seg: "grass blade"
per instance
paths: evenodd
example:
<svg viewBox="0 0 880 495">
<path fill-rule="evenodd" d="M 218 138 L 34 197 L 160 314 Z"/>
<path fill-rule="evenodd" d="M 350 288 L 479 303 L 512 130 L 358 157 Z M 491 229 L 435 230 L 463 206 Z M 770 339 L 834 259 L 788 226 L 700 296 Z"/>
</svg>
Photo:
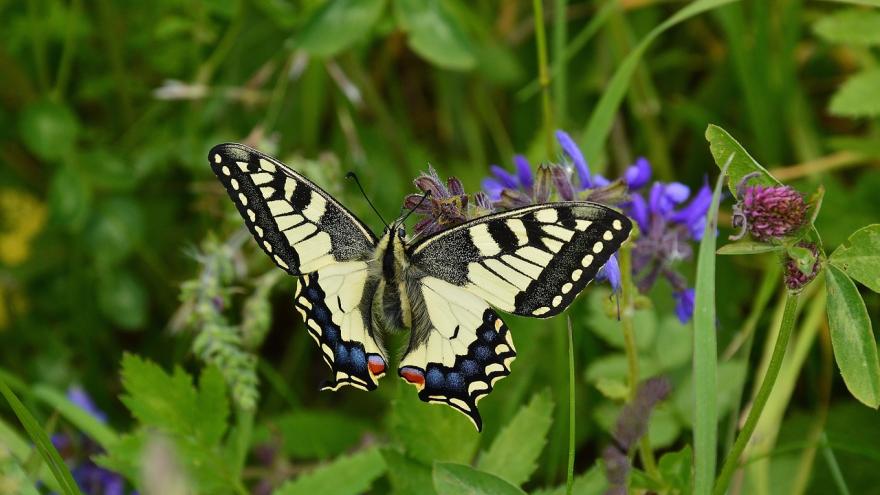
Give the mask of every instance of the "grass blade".
<svg viewBox="0 0 880 495">
<path fill-rule="evenodd" d="M 717 414 L 717 389 L 716 385 L 717 361 L 717 348 L 715 322 L 715 263 L 717 216 L 719 200 L 726 171 L 734 155 L 732 153 L 723 168 L 715 186 L 705 228 L 698 255 L 695 293 L 693 363 L 693 374 L 695 382 L 694 425 L 695 495 L 708 494 L 712 491 L 716 466 Z"/>
<path fill-rule="evenodd" d="M 4 396 L 36 447 L 40 455 L 46 463 L 65 495 L 82 495 L 64 462 L 41 426 L 3 380 L 0 378 L 0 393 Z"/>
<path fill-rule="evenodd" d="M 585 150 L 587 163 L 592 165 L 599 164 L 603 149 L 603 145 L 610 131 L 614 117 L 625 95 L 632 77 L 642 56 L 650 45 L 653 40 L 670 28 L 696 15 L 715 8 L 735 2 L 740 0 L 697 0 L 683 8 L 649 32 L 625 59 L 615 72 L 605 89 L 591 116 L 584 133 L 582 150 Z"/>
</svg>

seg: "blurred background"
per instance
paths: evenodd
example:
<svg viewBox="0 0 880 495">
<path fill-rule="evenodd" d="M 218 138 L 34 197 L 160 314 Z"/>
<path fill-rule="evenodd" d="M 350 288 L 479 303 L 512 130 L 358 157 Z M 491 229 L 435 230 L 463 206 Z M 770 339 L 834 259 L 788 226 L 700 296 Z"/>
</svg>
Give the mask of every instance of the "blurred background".
<svg viewBox="0 0 880 495">
<path fill-rule="evenodd" d="M 655 179 L 697 187 L 718 176 L 704 136 L 708 123 L 724 127 L 763 165 L 807 195 L 824 185 L 824 205 L 817 224 L 829 252 L 857 228 L 880 219 L 880 69 L 880 10 L 850 2 L 775 1 L 707 2 L 707 11 L 663 25 L 688 2 L 647 0 L 545 1 L 537 24 L 533 2 L 436 0 L 222 0 L 137 2 L 32 0 L 0 3 L 0 367 L 47 430 L 75 435 L 76 429 L 31 387 L 63 394 L 75 386 L 86 392 L 112 428 L 125 432 L 136 424 L 123 403 L 119 367 L 125 351 L 196 375 L 204 362 L 234 363 L 222 370 L 238 407 L 255 412 L 253 446 L 247 465 L 260 465 L 259 446 L 273 445 L 271 462 L 244 477 L 248 490 L 275 486 L 305 466 L 397 437 L 395 401 L 413 397 L 392 376 L 375 392 L 317 393 L 327 371 L 292 305 L 294 281 L 281 275 L 243 232 L 239 217 L 205 161 L 209 148 L 223 141 L 245 142 L 279 158 L 313 179 L 381 233 L 381 224 L 344 174 L 354 170 L 384 217 L 396 216 L 417 175 L 429 167 L 462 180 L 467 192 L 477 192 L 492 163 L 511 169 L 514 154 L 524 154 L 532 164 L 562 159 L 559 149 L 546 149 L 536 31 L 546 31 L 552 128 L 566 130 L 584 151 L 592 171 L 616 178 L 642 155 L 650 161 Z M 880 415 L 849 397 L 832 361 L 824 318 L 818 320 L 776 403 L 776 419 L 761 438 L 773 438 L 738 489 L 745 493 L 787 493 L 805 472 L 809 493 L 833 493 L 841 476 L 854 493 L 880 493 Z M 486 428 L 464 459 L 487 446 L 530 399 L 548 407 L 547 441 L 523 487 L 530 491 L 563 483 L 567 450 L 567 348 L 564 320 L 536 321 L 508 319 L 520 354 L 512 373 L 482 405 Z M 753 379 L 781 288 L 772 285 L 756 313 L 756 288 L 779 266 L 773 257 L 719 257 L 718 278 L 720 453 L 725 451 Z M 577 365 L 577 473 L 594 467 L 621 406 L 613 386 L 626 371 L 608 286 L 593 286 L 572 309 Z M 666 374 L 673 394 L 651 417 L 651 439 L 659 452 L 678 450 L 691 440 L 690 325 L 679 323 L 669 289 L 659 283 L 637 316 L 643 375 Z M 605 109 L 610 121 L 608 137 L 587 135 L 600 99 L 610 90 L 624 91 L 621 103 Z M 804 437 L 821 415 L 826 446 L 806 465 Z M 0 407 L 2 439 L 23 434 L 6 404 Z M 399 481 L 384 476 L 373 483 L 375 492 L 405 491 Z M 722 203 L 719 244 L 731 233 L 729 201 Z M 623 61 L 636 64 L 632 77 L 610 87 Z M 862 290 L 876 328 L 880 296 Z M 419 404 L 408 413 L 410 420 L 436 408 Z M 82 463 L 87 450 L 80 444 L 68 462 Z M 693 282 L 693 261 L 679 268 Z M 442 421 L 466 421 L 439 413 Z"/>
</svg>

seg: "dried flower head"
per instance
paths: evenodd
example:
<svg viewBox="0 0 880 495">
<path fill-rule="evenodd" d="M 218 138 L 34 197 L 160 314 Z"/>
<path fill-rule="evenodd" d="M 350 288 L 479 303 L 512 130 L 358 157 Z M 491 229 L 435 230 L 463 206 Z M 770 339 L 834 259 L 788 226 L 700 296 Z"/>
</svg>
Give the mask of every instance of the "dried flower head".
<svg viewBox="0 0 880 495">
<path fill-rule="evenodd" d="M 786 286 L 790 291 L 797 292 L 801 290 L 817 276 L 820 269 L 820 260 L 818 247 L 814 243 L 802 242 L 797 246 L 808 249 L 811 253 L 813 262 L 811 267 L 807 270 L 803 270 L 796 259 L 787 256 L 784 271 L 784 281 Z"/>
<path fill-rule="evenodd" d="M 423 194 L 409 194 L 404 201 L 404 207 L 424 216 L 414 227 L 414 231 L 418 234 L 431 234 L 463 223 L 470 219 L 490 213 L 493 209 L 492 204 L 486 193 L 477 193 L 471 201 L 460 180 L 454 177 L 449 177 L 444 185 L 433 167 L 429 166 L 428 172 L 422 174 L 413 181 L 414 185 L 423 192 L 430 192 L 429 196 L 423 201 Z"/>
<path fill-rule="evenodd" d="M 739 202 L 734 206 L 733 215 L 733 226 L 742 229 L 740 233 L 732 237 L 733 240 L 740 239 L 747 231 L 758 241 L 767 242 L 791 234 L 803 226 L 806 218 L 807 206 L 802 195 L 789 186 L 749 186 L 745 184 L 754 174 L 749 174 L 738 184 Z"/>
</svg>

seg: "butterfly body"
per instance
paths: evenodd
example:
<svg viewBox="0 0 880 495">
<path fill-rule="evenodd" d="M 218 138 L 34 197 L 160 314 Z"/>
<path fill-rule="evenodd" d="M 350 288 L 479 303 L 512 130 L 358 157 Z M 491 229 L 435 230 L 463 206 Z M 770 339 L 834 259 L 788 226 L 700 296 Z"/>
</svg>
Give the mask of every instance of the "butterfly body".
<svg viewBox="0 0 880 495">
<path fill-rule="evenodd" d="M 294 303 L 333 374 L 322 388 L 334 391 L 346 384 L 366 390 L 375 390 L 390 361 L 382 339 L 390 332 L 408 328 L 409 341 L 400 359 L 397 375 L 416 387 L 422 401 L 446 404 L 465 414 L 479 430 L 483 424 L 476 403 L 492 391 L 497 381 L 508 375 L 516 353 L 508 327 L 493 309 L 543 319 L 563 312 L 628 236 L 632 223 L 623 215 L 607 207 L 589 202 L 565 202 L 534 205 L 476 219 L 409 243 L 401 220 L 395 221 L 378 239 L 361 221 L 319 187 L 275 159 L 240 144 L 222 144 L 209 151 L 209 162 L 259 245 L 276 264 L 299 280 Z"/>
</svg>

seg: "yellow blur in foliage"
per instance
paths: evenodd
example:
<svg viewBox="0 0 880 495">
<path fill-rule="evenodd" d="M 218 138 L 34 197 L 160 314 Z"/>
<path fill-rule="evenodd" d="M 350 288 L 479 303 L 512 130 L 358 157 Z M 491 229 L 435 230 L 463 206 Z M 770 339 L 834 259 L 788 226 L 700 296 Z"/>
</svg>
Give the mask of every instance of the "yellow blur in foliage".
<svg viewBox="0 0 880 495">
<path fill-rule="evenodd" d="M 9 188 L 2 188 L 0 192 L 0 262 L 9 266 L 21 264 L 29 257 L 31 240 L 41 231 L 45 223 L 47 214 L 45 205 L 32 195 L 26 192 Z"/>
</svg>

